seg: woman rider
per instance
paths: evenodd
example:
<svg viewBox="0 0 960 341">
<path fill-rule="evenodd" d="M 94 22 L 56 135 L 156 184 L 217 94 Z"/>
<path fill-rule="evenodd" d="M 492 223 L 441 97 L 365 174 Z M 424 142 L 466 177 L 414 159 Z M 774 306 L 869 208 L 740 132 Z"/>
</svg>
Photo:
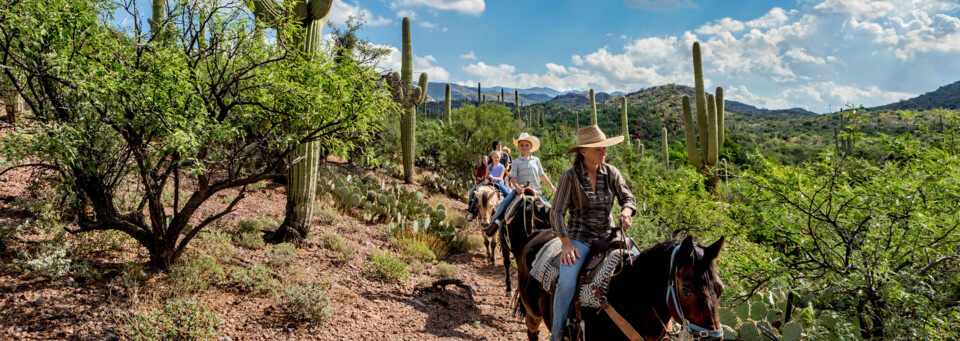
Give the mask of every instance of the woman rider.
<svg viewBox="0 0 960 341">
<path fill-rule="evenodd" d="M 562 244 L 560 272 L 554 296 L 551 340 L 558 340 L 572 303 L 578 274 L 590 251 L 589 246 L 594 240 L 608 236 L 616 225 L 611 214 L 614 197 L 618 200 L 622 210 L 617 219 L 625 231 L 630 226 L 636 209 L 635 199 L 617 168 L 606 163 L 606 147 L 622 143 L 623 136 L 608 138 L 596 125 L 580 128 L 577 133 L 577 145 L 566 153 L 576 152 L 576 158 L 572 167 L 561 175 L 554 198 L 550 219 L 554 235 L 560 238 Z M 564 217 L 569 210 L 569 218 L 564 222 Z M 633 254 L 640 253 L 634 247 Z"/>
<path fill-rule="evenodd" d="M 543 196 L 540 184 L 541 179 L 555 192 L 556 188 L 552 183 L 545 173 L 539 158 L 530 154 L 539 149 L 540 145 L 539 139 L 535 136 L 523 132 L 518 138 L 513 141 L 515 146 L 520 150 L 520 157 L 513 160 L 513 167 L 510 173 L 510 178 L 509 182 L 514 191 L 510 192 L 501 203 L 497 209 L 493 219 L 493 223 L 484 231 L 488 236 L 492 236 L 499 227 L 499 219 L 516 196 L 518 191 L 522 191 L 523 186 L 529 186 L 534 190 L 535 194 L 541 196 L 546 201 Z"/>
</svg>

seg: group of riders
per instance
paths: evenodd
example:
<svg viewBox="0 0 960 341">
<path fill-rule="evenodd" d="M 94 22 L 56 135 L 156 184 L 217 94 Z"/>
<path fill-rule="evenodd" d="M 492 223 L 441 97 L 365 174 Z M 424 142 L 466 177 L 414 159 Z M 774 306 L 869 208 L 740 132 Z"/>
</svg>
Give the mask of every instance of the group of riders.
<svg viewBox="0 0 960 341">
<path fill-rule="evenodd" d="M 595 125 L 582 128 L 577 131 L 577 144 L 565 154 L 576 153 L 572 166 L 561 175 L 556 187 L 545 173 L 540 158 L 531 155 L 541 147 L 538 138 L 525 132 L 512 141 L 521 155 L 513 160 L 499 141 L 493 141 L 491 154 L 482 156 L 476 175 L 478 183 L 470 192 L 469 213 L 467 220 L 472 221 L 476 216 L 477 199 L 474 191 L 481 185 L 493 185 L 505 196 L 492 219 L 493 223 L 484 231 L 489 236 L 494 235 L 502 224 L 503 213 L 519 192 L 532 190 L 535 196 L 540 196 L 551 208 L 549 218 L 553 235 L 561 240 L 562 247 L 558 281 L 554 292 L 551 340 L 558 340 L 575 295 L 578 275 L 590 251 L 590 245 L 597 239 L 609 237 L 618 222 L 623 229 L 630 227 L 636 208 L 635 198 L 617 168 L 606 163 L 607 147 L 621 143 L 623 136 L 609 138 Z M 554 194 L 552 202 L 543 197 L 542 184 L 546 184 Z M 618 201 L 622 209 L 615 221 L 611 214 L 614 200 Z M 638 255 L 638 250 L 634 247 L 631 252 Z"/>
</svg>

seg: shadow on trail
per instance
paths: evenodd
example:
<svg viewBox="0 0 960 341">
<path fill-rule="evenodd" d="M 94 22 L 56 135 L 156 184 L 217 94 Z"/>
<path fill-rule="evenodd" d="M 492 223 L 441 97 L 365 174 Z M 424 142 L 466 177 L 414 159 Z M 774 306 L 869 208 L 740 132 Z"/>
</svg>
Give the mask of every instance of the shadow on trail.
<svg viewBox="0 0 960 341">
<path fill-rule="evenodd" d="M 495 316 L 482 313 L 477 302 L 472 301 L 469 294 L 458 288 L 451 286 L 444 290 L 430 291 L 418 291 L 412 296 L 399 296 L 388 294 L 368 294 L 360 295 L 370 300 L 377 300 L 392 301 L 405 304 L 427 315 L 422 332 L 441 337 L 448 337 L 466 340 L 488 340 L 489 336 L 479 336 L 466 333 L 456 330 L 462 326 L 467 325 L 467 328 L 473 328 L 472 324 L 479 322 L 480 325 L 492 327 L 504 334 L 511 332 L 505 325 L 517 322 L 510 320 L 503 320 Z"/>
</svg>

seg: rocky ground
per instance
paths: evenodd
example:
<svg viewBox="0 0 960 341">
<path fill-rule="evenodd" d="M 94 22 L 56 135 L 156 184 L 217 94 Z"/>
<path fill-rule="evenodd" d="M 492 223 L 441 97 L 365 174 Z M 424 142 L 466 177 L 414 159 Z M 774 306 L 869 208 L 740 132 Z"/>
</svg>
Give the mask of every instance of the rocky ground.
<svg viewBox="0 0 960 341">
<path fill-rule="evenodd" d="M 506 296 L 502 266 L 488 267 L 481 247 L 464 254 L 452 255 L 443 260 L 459 267 L 459 279 L 473 290 L 473 301 L 464 290 L 452 285 L 441 291 L 419 291 L 415 285 L 424 278 L 439 279 L 436 266 L 428 264 L 423 272 L 411 274 L 410 280 L 397 284 L 384 283 L 364 277 L 362 267 L 372 249 L 391 250 L 381 225 L 360 223 L 347 215 L 325 216 L 313 228 L 314 237 L 333 231 L 359 246 L 355 257 L 345 264 L 336 264 L 334 253 L 314 242 L 302 246 L 290 270 L 298 280 L 321 283 L 331 301 L 332 313 L 322 324 L 297 322 L 286 313 L 275 295 L 245 295 L 232 290 L 210 290 L 191 295 L 221 318 L 218 340 L 526 340 L 525 327 L 512 313 L 512 298 Z M 136 287 L 124 283 L 127 273 L 146 261 L 146 250 L 123 237 L 99 232 L 73 235 L 42 227 L 29 204 L 44 201 L 32 197 L 28 187 L 33 180 L 28 170 L 14 170 L 0 177 L 0 226 L 23 226 L 21 233 L 0 246 L 0 324 L 0 340 L 118 340 L 127 338 L 124 330 L 131 312 L 157 309 L 170 295 L 169 274 L 148 274 Z M 14 270 L 9 265 L 38 243 L 49 240 L 66 240 L 74 246 L 71 256 L 75 264 L 82 264 L 98 274 L 94 280 L 75 274 L 52 280 L 46 277 Z M 264 217 L 282 220 L 285 196 L 283 187 L 274 183 L 252 191 L 224 221 L 210 230 L 225 229 L 240 219 Z M 195 218 L 200 219 L 226 206 L 225 199 L 234 193 L 225 193 L 209 201 Z M 237 248 L 240 262 L 261 262 L 264 257 L 263 251 Z M 433 195 L 426 200 L 441 201 L 448 207 L 463 210 L 466 204 L 440 195 Z M 478 225 L 462 227 L 472 234 L 480 234 Z M 541 339 L 548 339 L 546 329 L 542 326 Z"/>
</svg>

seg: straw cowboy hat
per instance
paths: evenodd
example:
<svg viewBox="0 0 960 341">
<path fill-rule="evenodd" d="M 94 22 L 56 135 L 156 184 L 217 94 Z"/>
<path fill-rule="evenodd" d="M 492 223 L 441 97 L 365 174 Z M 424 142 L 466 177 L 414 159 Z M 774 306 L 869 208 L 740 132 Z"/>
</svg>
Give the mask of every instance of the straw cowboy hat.
<svg viewBox="0 0 960 341">
<path fill-rule="evenodd" d="M 581 128 L 577 132 L 577 145 L 566 152 L 565 154 L 568 154 L 578 150 L 580 148 L 606 147 L 618 144 L 624 140 L 624 136 L 616 136 L 608 139 L 598 126 L 594 125 Z"/>
<path fill-rule="evenodd" d="M 534 152 L 538 150 L 540 146 L 540 141 L 536 136 L 530 135 L 527 133 L 521 133 L 519 137 L 513 140 L 514 145 L 519 148 L 518 142 L 522 141 L 526 141 L 532 144 L 530 152 Z"/>
</svg>

